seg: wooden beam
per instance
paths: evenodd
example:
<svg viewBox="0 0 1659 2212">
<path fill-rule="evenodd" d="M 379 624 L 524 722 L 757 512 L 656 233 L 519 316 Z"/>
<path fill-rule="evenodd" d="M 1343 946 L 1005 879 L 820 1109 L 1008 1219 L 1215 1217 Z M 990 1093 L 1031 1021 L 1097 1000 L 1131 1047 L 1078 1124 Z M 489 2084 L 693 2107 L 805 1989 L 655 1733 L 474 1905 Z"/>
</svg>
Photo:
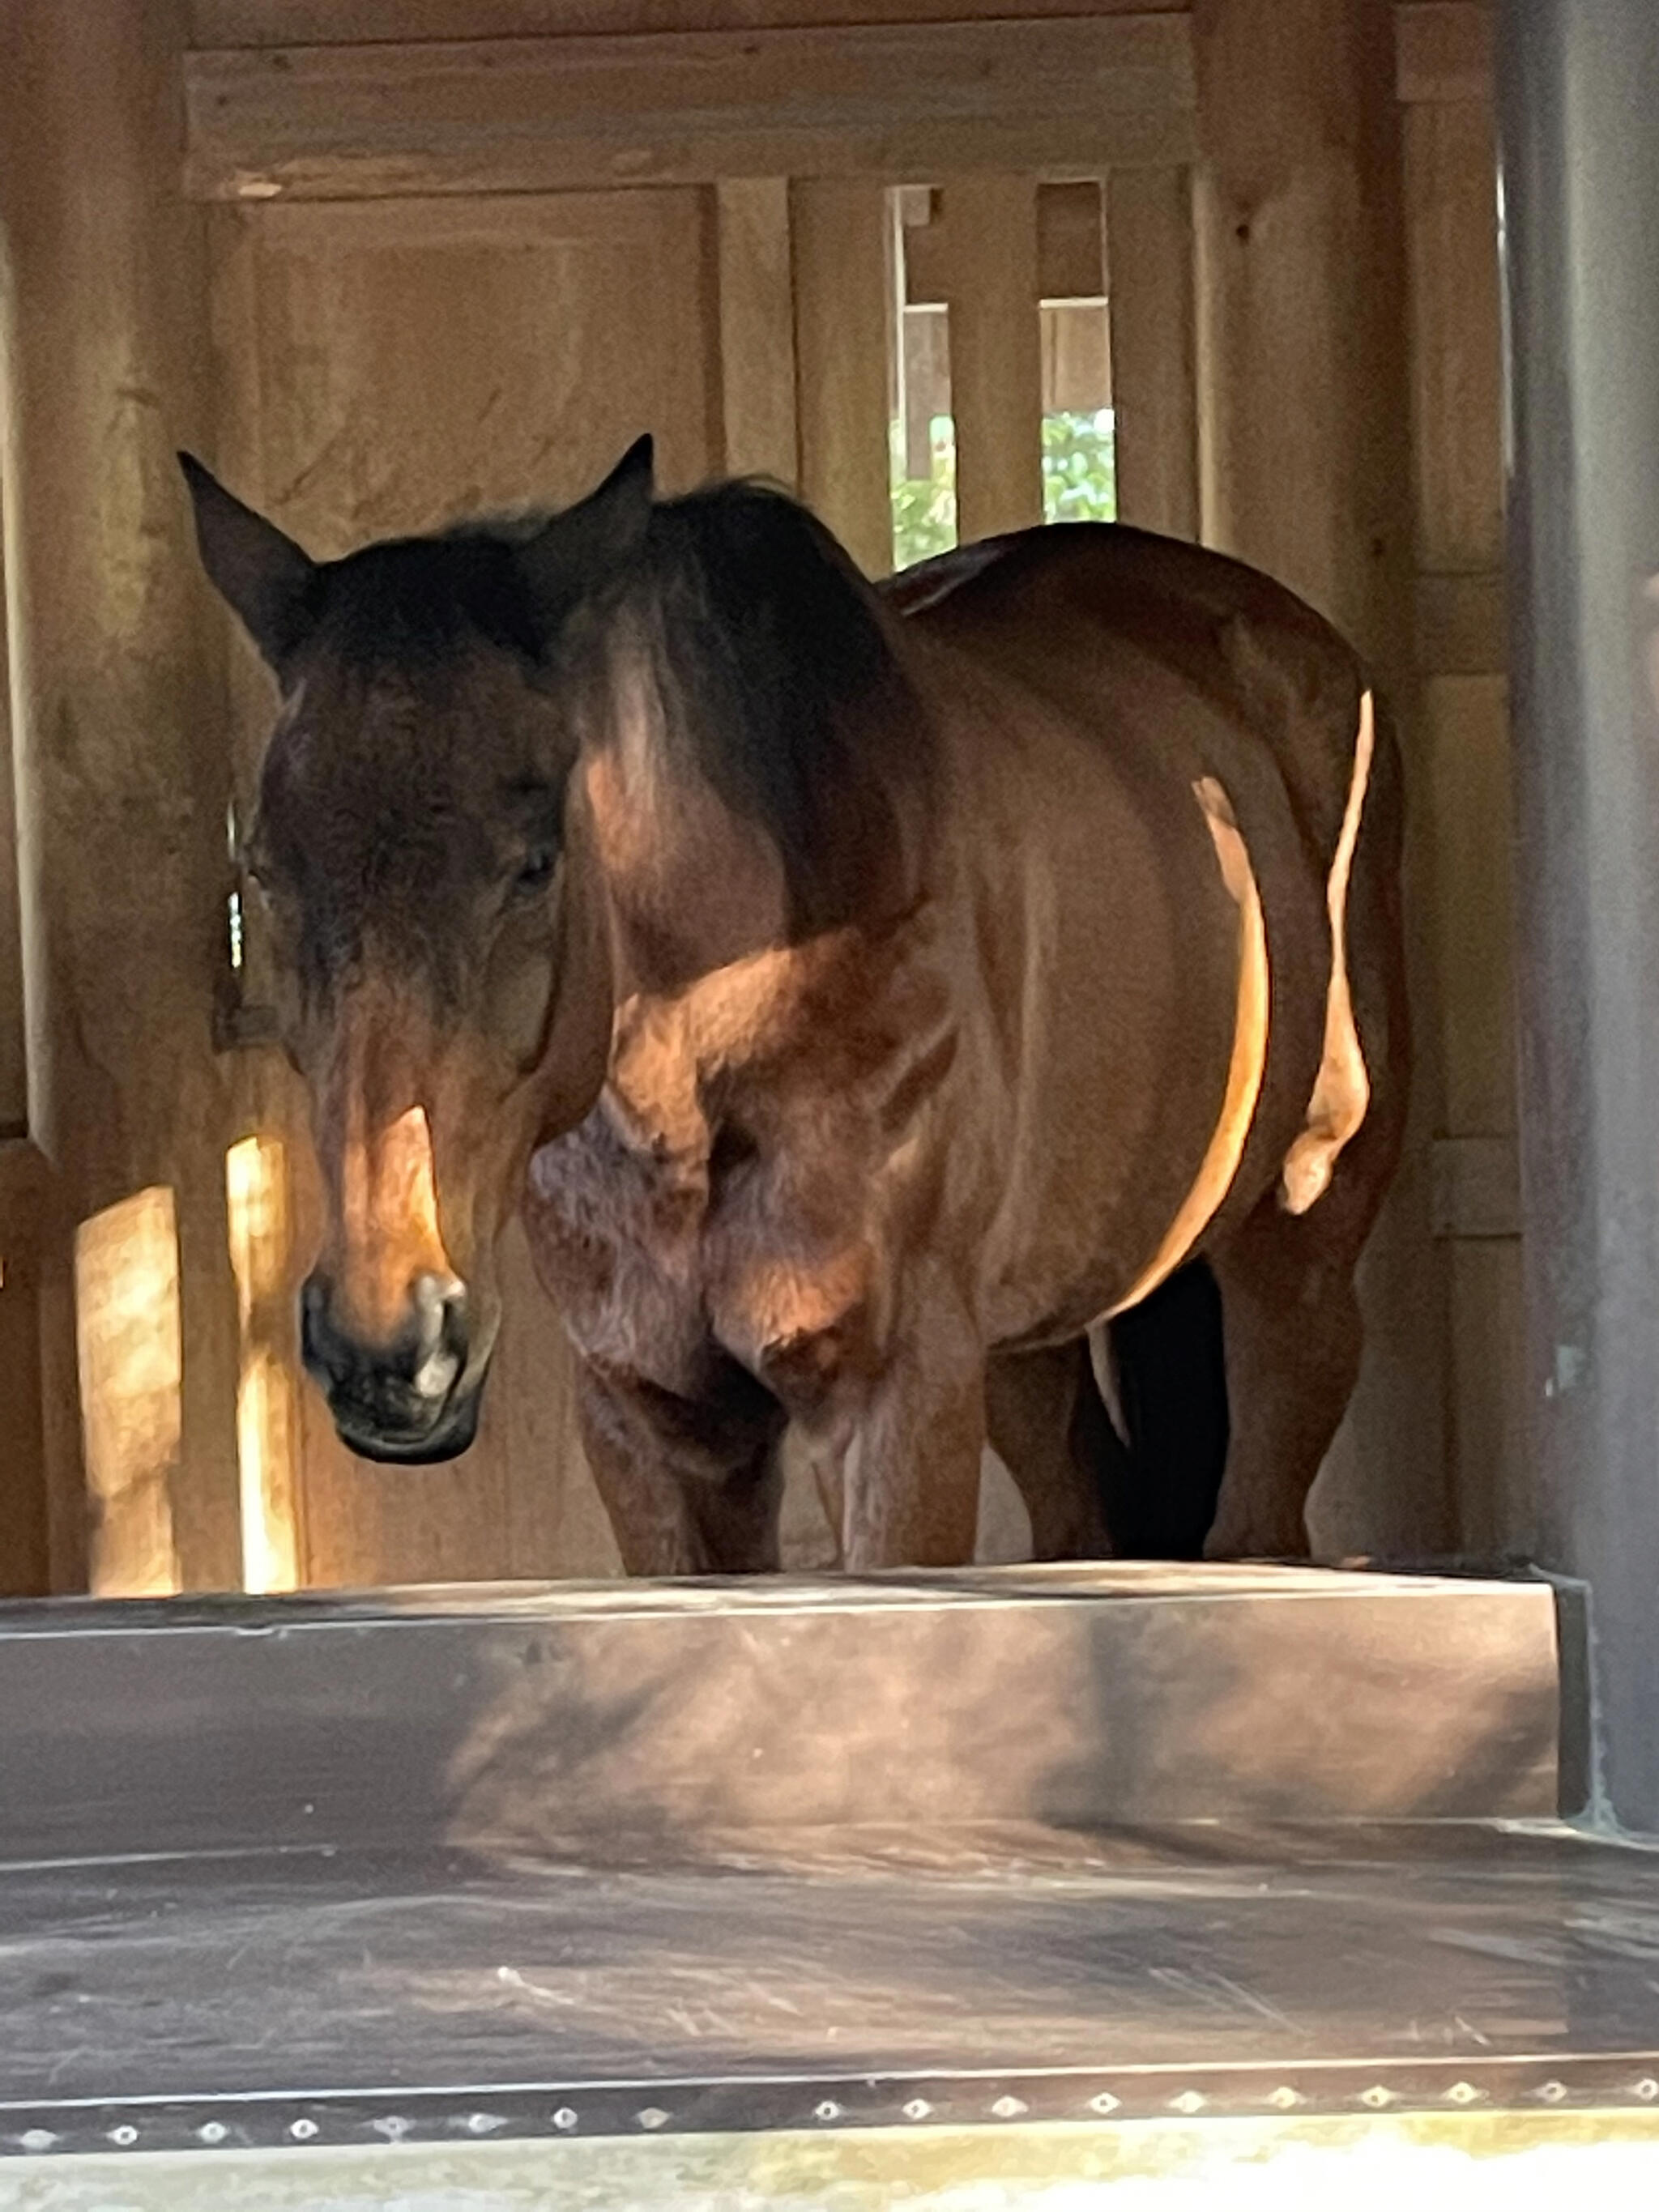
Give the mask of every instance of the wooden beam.
<svg viewBox="0 0 1659 2212">
<path fill-rule="evenodd" d="M 861 179 L 799 180 L 792 186 L 802 496 L 834 532 L 868 575 L 884 575 L 893 565 L 889 419 L 890 270 L 887 194 L 882 185 Z"/>
<path fill-rule="evenodd" d="M 7 627 L 4 618 L 3 556 L 0 555 L 0 1142 L 26 1133 L 27 1121 L 26 1036 L 10 709 Z M 0 520 L 3 519 L 3 487 L 0 485 Z"/>
<path fill-rule="evenodd" d="M 963 544 L 1039 524 L 1044 513 L 1042 464 L 1042 343 L 1038 307 L 1036 185 L 1030 177 L 986 175 L 945 179 L 938 194 L 933 252 L 948 309 L 951 407 L 956 433 L 957 532 Z"/>
<path fill-rule="evenodd" d="M 1496 210 L 1494 131 L 1489 107 L 1468 101 L 1408 109 L 1402 118 L 1407 242 L 1410 276 L 1411 386 L 1416 560 L 1430 572 L 1486 572 L 1501 567 L 1504 555 L 1501 329 Z"/>
<path fill-rule="evenodd" d="M 344 44 L 418 40 L 647 33 L 665 30 L 751 32 L 767 26 L 843 25 L 850 12 L 847 0 L 191 0 L 191 42 L 198 46 L 280 47 L 304 44 Z M 857 16 L 866 23 L 998 19 L 1017 13 L 1024 20 L 1091 14 L 1183 13 L 1189 0 L 858 0 Z"/>
<path fill-rule="evenodd" d="M 1486 0 L 1401 0 L 1396 10 L 1396 88 L 1399 100 L 1407 105 L 1473 101 L 1490 104 L 1493 96 L 1495 10 Z"/>
<path fill-rule="evenodd" d="M 1038 185 L 1036 194 L 1036 294 L 1042 300 L 1097 299 L 1105 292 L 1104 222 L 1099 179 L 1087 179 Z M 921 187 L 915 196 L 929 205 L 925 220 L 905 220 L 905 299 L 908 305 L 941 304 L 946 296 L 940 260 L 943 234 L 933 219 L 933 196 Z"/>
<path fill-rule="evenodd" d="M 155 1465 L 185 1586 L 234 1587 L 239 1565 L 234 1434 L 235 1317 L 226 1231 L 223 1158 L 228 1118 L 225 1077 L 211 1050 L 212 1008 L 222 968 L 227 776 L 216 617 L 210 619 L 173 451 L 202 440 L 207 343 L 202 218 L 177 195 L 183 129 L 179 11 L 161 0 L 87 0 L 74 7 L 11 10 L 0 86 L 0 216 L 9 278 L 0 326 L 16 803 L 28 1028 L 30 1133 L 59 1171 L 64 1218 L 49 1255 L 54 1313 L 66 1285 L 70 1237 L 149 1192 L 161 1193 L 144 1222 L 159 1254 L 162 1213 L 173 1223 L 180 1349 L 178 1425 Z M 67 1526 L 84 1505 L 72 1372 L 49 1385 L 53 1515 Z M 120 1548 L 108 1498 L 94 1524 L 99 1577 Z M 83 1405 L 88 1436 L 104 1410 Z"/>
<path fill-rule="evenodd" d="M 1186 159 L 1191 151 L 1193 90 L 1188 24 L 1183 15 L 1134 15 L 1006 24 L 962 22 L 626 37 L 520 39 L 198 52 L 186 61 L 187 191 L 197 198 L 334 198 L 720 180 L 742 175 L 925 177 L 972 167 L 1054 173 Z"/>
<path fill-rule="evenodd" d="M 799 483 L 799 465 L 789 191 L 787 179 L 726 179 L 717 188 L 720 343 L 725 470 L 728 475 L 759 475 L 793 489 Z"/>
<path fill-rule="evenodd" d="M 1108 186 L 1108 251 L 1118 514 L 1122 521 L 1182 538 L 1196 538 L 1199 528 L 1197 409 L 1194 333 L 1192 196 L 1189 173 L 1182 167 L 1115 173 Z"/>
</svg>

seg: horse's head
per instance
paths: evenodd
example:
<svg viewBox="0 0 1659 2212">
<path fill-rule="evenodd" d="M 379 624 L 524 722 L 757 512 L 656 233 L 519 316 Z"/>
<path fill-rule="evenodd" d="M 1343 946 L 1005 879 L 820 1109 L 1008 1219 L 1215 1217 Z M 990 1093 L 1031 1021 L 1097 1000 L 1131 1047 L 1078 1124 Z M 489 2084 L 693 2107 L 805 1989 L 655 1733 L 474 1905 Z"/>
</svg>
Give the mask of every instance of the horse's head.
<svg viewBox="0 0 1659 2212">
<path fill-rule="evenodd" d="M 336 562 L 320 564 L 185 459 L 204 565 L 276 676 L 282 703 L 265 757 L 246 859 L 271 914 L 287 1049 L 307 1082 L 328 1203 L 325 1247 L 302 1293 L 303 1354 L 347 1444 L 364 1457 L 414 1462 L 452 1457 L 470 1444 L 501 1312 L 493 1255 L 499 1230 L 517 1205 L 530 1151 L 586 1114 L 605 1079 L 613 1013 L 608 922 L 579 757 L 595 606 L 642 540 L 653 504 L 650 445 L 643 440 L 587 501 L 534 529 L 470 532 L 373 545 Z"/>
</svg>

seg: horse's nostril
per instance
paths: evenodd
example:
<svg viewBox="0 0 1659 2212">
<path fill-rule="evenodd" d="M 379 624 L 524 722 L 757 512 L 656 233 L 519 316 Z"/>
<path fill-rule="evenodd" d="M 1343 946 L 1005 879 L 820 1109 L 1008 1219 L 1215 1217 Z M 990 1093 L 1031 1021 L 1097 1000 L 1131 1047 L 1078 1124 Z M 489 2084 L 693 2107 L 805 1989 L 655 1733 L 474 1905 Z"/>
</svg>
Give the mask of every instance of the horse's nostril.
<svg viewBox="0 0 1659 2212">
<path fill-rule="evenodd" d="M 420 1277 L 414 1286 L 416 1326 L 412 1386 L 418 1396 L 431 1401 L 447 1397 L 465 1366 L 468 1346 L 465 1288 L 460 1282 L 428 1274 Z"/>
</svg>

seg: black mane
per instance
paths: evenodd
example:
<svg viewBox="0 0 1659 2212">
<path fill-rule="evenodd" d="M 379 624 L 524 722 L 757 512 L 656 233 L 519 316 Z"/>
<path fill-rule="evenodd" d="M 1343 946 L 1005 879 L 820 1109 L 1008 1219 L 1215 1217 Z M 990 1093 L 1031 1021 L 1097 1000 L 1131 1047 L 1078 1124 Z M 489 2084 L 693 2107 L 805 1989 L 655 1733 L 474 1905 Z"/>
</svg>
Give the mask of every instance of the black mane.
<svg viewBox="0 0 1659 2212">
<path fill-rule="evenodd" d="M 692 749 L 696 766 L 732 809 L 759 823 L 780 854 L 800 925 L 817 928 L 847 919 L 900 864 L 896 803 L 925 771 L 925 723 L 908 690 L 876 596 L 830 535 L 804 507 L 780 492 L 738 480 L 660 505 L 653 513 L 635 584 L 656 623 L 660 666 L 672 691 L 678 737 Z"/>
<path fill-rule="evenodd" d="M 592 578 L 579 605 L 605 631 L 623 610 L 641 617 L 665 698 L 669 745 L 733 811 L 759 823 L 778 852 L 789 888 L 793 924 L 804 930 L 835 926 L 882 896 L 901 864 L 896 802 L 925 770 L 925 722 L 914 708 L 876 596 L 825 528 L 787 494 L 738 479 L 656 505 L 640 548 L 621 572 Z M 553 683 L 569 676 L 560 641 L 575 627 L 576 606 L 553 641 L 514 556 L 546 515 L 460 525 L 436 536 L 374 544 L 327 568 L 319 635 L 327 649 L 356 664 L 432 671 L 477 636 L 537 665 Z"/>
</svg>

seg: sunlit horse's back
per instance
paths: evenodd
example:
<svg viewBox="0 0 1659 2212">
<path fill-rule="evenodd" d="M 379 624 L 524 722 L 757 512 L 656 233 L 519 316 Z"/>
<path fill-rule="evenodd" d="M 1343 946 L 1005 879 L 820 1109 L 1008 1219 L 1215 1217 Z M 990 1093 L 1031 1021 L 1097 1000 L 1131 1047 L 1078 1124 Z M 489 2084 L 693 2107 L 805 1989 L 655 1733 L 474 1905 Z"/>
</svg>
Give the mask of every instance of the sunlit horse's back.
<svg viewBox="0 0 1659 2212">
<path fill-rule="evenodd" d="M 1137 1510 L 1183 1433 L 1213 1553 L 1302 1551 L 1305 1496 L 1353 1387 L 1360 1342 L 1352 1271 L 1398 1155 L 1406 1091 L 1396 753 L 1352 653 L 1318 617 L 1264 577 L 1197 550 L 1104 526 L 1033 532 L 951 557 L 878 592 L 792 501 L 744 485 L 655 503 L 643 444 L 586 502 L 554 519 L 387 545 L 319 566 L 192 465 L 205 563 L 273 665 L 283 694 L 250 858 L 269 893 L 291 990 L 288 1036 L 312 1091 L 331 1231 L 304 1299 L 307 1356 L 349 1443 L 383 1459 L 448 1457 L 471 1440 L 497 1324 L 495 1237 L 518 1206 L 578 1354 L 586 1446 L 629 1570 L 671 1574 L 775 1565 L 781 1436 L 792 1422 L 811 1449 L 853 1569 L 969 1558 L 988 1433 L 1025 1492 L 1040 1555 L 1087 1553 L 1169 1524 Z M 1224 1343 L 1225 1407 L 1204 1402 Z"/>
</svg>

